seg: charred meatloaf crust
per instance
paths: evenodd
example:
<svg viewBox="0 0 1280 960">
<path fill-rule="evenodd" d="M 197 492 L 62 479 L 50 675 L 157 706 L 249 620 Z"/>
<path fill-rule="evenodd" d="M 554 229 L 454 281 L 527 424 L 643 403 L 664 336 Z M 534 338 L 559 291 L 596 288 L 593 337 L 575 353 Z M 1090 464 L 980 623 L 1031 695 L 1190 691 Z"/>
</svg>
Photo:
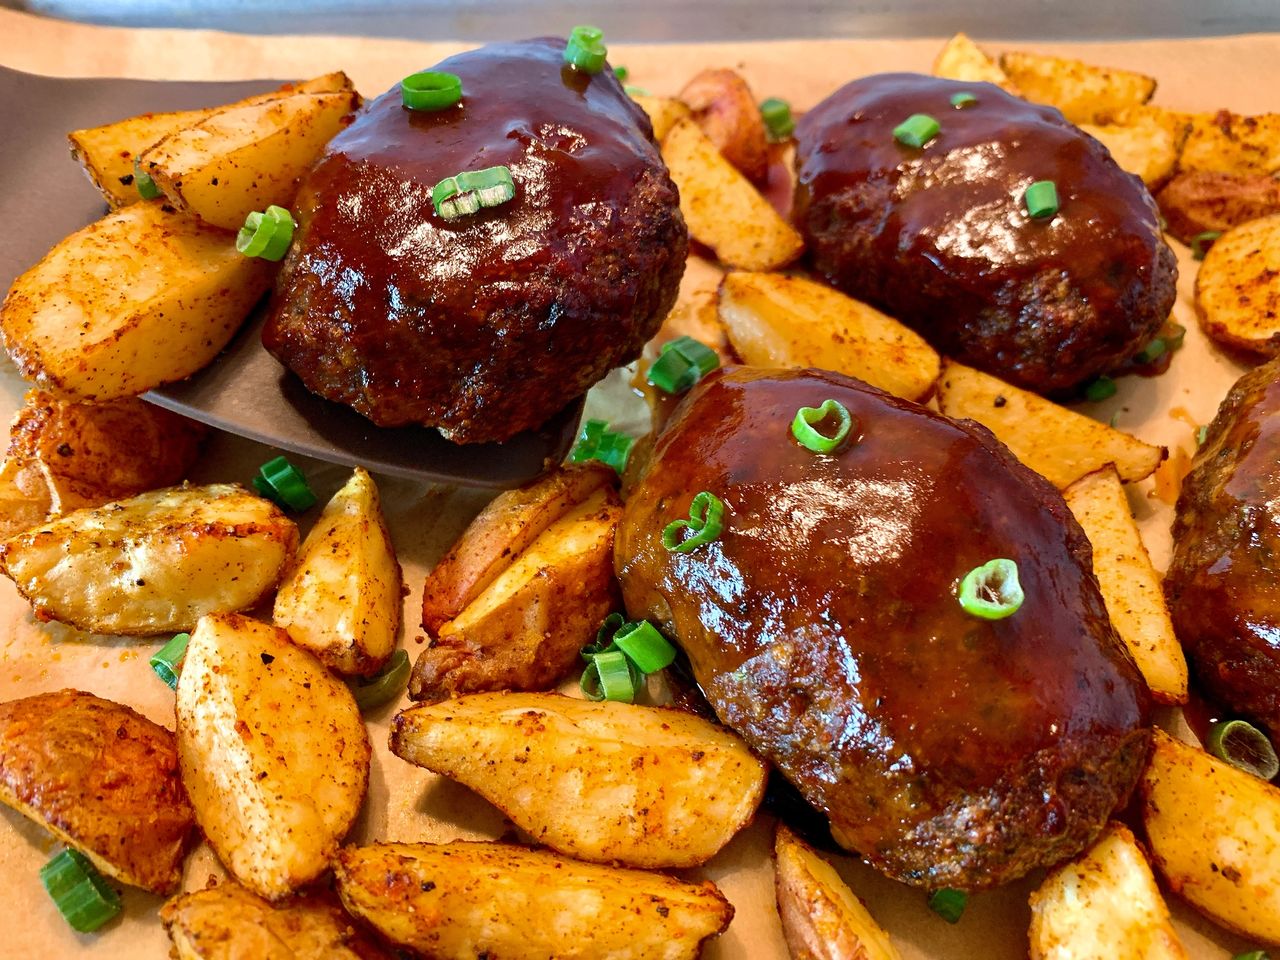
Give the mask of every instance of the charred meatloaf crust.
<svg viewBox="0 0 1280 960">
<path fill-rule="evenodd" d="M 1175 296 L 1176 260 L 1161 235 L 1156 206 L 1140 180 L 1119 168 L 1103 145 L 1067 122 L 1056 109 L 1029 103 L 990 84 L 958 82 L 905 73 L 870 76 L 847 84 L 803 117 L 797 125 L 795 221 L 805 238 L 814 267 L 844 292 L 877 305 L 917 330 L 942 352 L 1028 389 L 1050 394 L 1066 391 L 1134 356 L 1166 320 Z M 894 127 L 916 113 L 933 116 L 941 126 L 937 135 L 920 149 L 897 142 Z M 1054 181 L 1061 207 L 1053 217 L 1032 219 L 1023 201 L 1027 187 L 1038 181 Z M 952 106 L 951 95 L 964 91 L 976 97 L 967 107 Z"/>
<path fill-rule="evenodd" d="M 732 368 L 697 385 L 666 427 L 625 506 L 615 543 L 615 558 L 629 615 L 652 619 L 678 639 L 707 698 L 719 716 L 830 818 L 835 838 L 893 878 L 928 887 L 985 888 L 1074 855 L 1089 843 L 1130 793 L 1148 753 L 1147 688 L 1110 624 L 1091 566 L 1091 547 L 1055 488 L 1023 466 L 982 426 L 956 422 L 852 379 L 828 372 Z M 1000 621 L 966 614 L 956 597 L 956 581 L 995 557 L 1015 560 L 1026 598 L 1018 612 Z M 816 455 L 794 442 L 788 429 L 799 406 L 818 407 L 826 398 L 842 402 L 856 419 L 855 441 L 836 455 Z M 692 497 L 706 489 L 726 504 L 720 537 L 686 554 L 663 548 L 663 527 L 688 514 Z"/>
<path fill-rule="evenodd" d="M 314 392 L 354 408 L 380 426 L 425 423 L 458 442 L 501 440 L 543 422 L 613 368 L 635 358 L 671 307 L 682 275 L 688 242 L 676 192 L 652 139 L 652 128 L 644 112 L 626 95 L 610 68 L 592 76 L 563 63 L 564 41 L 550 38 L 486 46 L 448 59 L 434 68 L 462 78 L 462 103 L 433 113 L 405 109 L 399 86 L 375 100 L 331 145 L 301 186 L 297 202 L 298 236 L 281 272 L 262 342 Z M 509 166 L 517 193 L 510 202 L 449 222 L 434 212 L 431 190 L 449 176 L 500 165 Z"/>
<path fill-rule="evenodd" d="M 1212 422 L 1181 489 L 1173 530 L 1174 552 L 1164 583 L 1175 630 L 1188 655 L 1201 688 L 1232 710 L 1264 725 L 1274 737 L 1280 735 L 1280 358 L 1246 373 L 1231 389 Z"/>
</svg>

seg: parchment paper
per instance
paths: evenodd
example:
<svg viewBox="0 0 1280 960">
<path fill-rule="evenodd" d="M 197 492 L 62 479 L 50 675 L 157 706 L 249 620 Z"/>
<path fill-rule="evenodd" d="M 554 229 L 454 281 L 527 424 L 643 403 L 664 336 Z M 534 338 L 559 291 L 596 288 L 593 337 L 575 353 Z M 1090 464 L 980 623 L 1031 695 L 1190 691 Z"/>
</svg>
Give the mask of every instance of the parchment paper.
<svg viewBox="0 0 1280 960">
<path fill-rule="evenodd" d="M 0 62 L 17 69 L 60 76 L 122 76 L 159 79 L 234 79 L 311 76 L 343 68 L 366 95 L 378 94 L 412 70 L 430 65 L 459 46 L 327 37 L 267 38 L 199 32 L 117 30 L 54 22 L 0 9 Z M 674 94 L 690 76 L 708 65 L 740 68 L 760 97 L 777 94 L 805 108 L 852 77 L 893 69 L 928 71 L 942 38 L 614 47 L 611 60 L 629 66 L 632 81 L 659 94 Z M 146 665 L 156 645 L 89 636 L 55 625 L 37 625 L 9 581 L 0 581 L 0 701 L 72 685 L 130 705 L 172 728 L 173 696 Z M 43 831 L 6 808 L 0 811 L 0 902 L 4 903 L 0 958 L 163 958 L 169 945 L 155 916 L 162 900 L 129 888 L 124 917 L 96 935 L 78 936 L 59 918 L 36 876 L 55 845 Z M 1280 36 L 1254 36 L 1186 41 L 1018 45 L 1148 72 L 1160 79 L 1155 103 L 1186 109 L 1230 108 L 1243 112 L 1280 110 Z M 908 959 L 1011 960 L 1026 956 L 1027 896 L 1038 878 L 973 899 L 959 926 L 951 927 L 925 909 L 923 894 L 884 879 L 846 858 L 837 865 Z M 1095 416 L 1154 442 L 1191 454 L 1196 424 L 1207 423 L 1241 368 L 1207 346 L 1196 325 L 1191 299 L 1196 263 L 1178 246 L 1181 275 L 1174 317 L 1188 328 L 1187 340 L 1166 377 L 1122 379 L 1117 397 L 1089 409 Z M 469 792 L 387 754 L 387 722 L 397 707 L 389 705 L 370 720 L 375 753 L 368 799 L 352 837 L 409 841 L 496 837 L 510 829 L 500 814 Z M 421 641 L 417 622 L 423 575 L 486 500 L 483 492 L 423 487 L 381 478 L 383 500 L 410 594 L 406 599 L 404 645 L 414 657 Z M 728 932 L 705 952 L 708 958 L 785 958 L 773 900 L 769 818 L 762 816 L 701 873 L 718 882 L 738 912 Z M 237 438 L 219 435 L 211 442 L 194 479 L 245 482 L 272 451 Z M 1171 898 L 1185 945 L 1196 960 L 1229 957 L 1253 945 L 1221 932 Z M 1130 488 L 1130 498 L 1156 565 L 1168 563 L 1170 510 L 1147 481 Z M 589 409 L 636 425 L 639 415 L 619 376 L 592 396 Z M 8 362 L 0 362 L 0 423 L 16 409 L 24 387 Z M 199 888 L 221 868 L 203 847 L 188 862 L 184 886 Z M 324 498 L 345 479 L 341 468 L 306 461 L 302 465 Z M 32 188 L 30 182 L 0 184 L 4 190 Z M 546 24 L 546 33 L 565 32 L 569 24 Z M 1179 719 L 1171 713 L 1162 722 L 1176 727 Z"/>
</svg>

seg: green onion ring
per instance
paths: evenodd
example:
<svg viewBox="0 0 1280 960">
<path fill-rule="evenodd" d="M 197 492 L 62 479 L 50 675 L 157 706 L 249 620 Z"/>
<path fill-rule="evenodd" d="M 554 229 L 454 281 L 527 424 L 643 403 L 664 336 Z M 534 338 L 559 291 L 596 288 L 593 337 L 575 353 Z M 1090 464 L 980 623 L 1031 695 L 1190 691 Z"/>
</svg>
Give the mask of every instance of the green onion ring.
<svg viewBox="0 0 1280 960">
<path fill-rule="evenodd" d="M 818 407 L 800 407 L 793 419 L 790 428 L 793 436 L 802 446 L 815 453 L 830 454 L 839 450 L 847 441 L 853 426 L 853 419 L 846 406 L 833 399 L 827 399 Z M 838 424 L 834 434 L 829 437 L 817 429 L 816 425 L 833 416 L 837 418 Z"/>
<path fill-rule="evenodd" d="M 565 63 L 576 69 L 589 74 L 597 74 L 601 72 L 606 62 L 607 48 L 603 41 L 603 32 L 598 28 L 586 25 L 580 25 L 574 27 L 566 44 L 563 56 Z"/>
<path fill-rule="evenodd" d="M 1024 593 L 1019 581 L 1017 564 L 1012 560 L 998 557 L 970 571 L 961 581 L 958 592 L 959 603 L 966 613 L 983 619 L 994 620 L 1003 619 L 1015 614 L 1024 602 Z"/>
<path fill-rule="evenodd" d="M 440 71 L 422 71 L 407 76 L 401 81 L 402 103 L 405 108 L 417 111 L 435 111 L 450 107 L 458 103 L 462 97 L 462 85 L 460 77 L 452 73 Z"/>
<path fill-rule="evenodd" d="M 1191 241 L 1190 247 L 1193 259 L 1198 260 L 1203 260 L 1208 250 L 1221 235 L 1222 231 L 1215 231 L 1211 230 L 1202 232 L 1193 237 Z"/>
<path fill-rule="evenodd" d="M 410 672 L 410 662 L 407 652 L 403 649 L 397 649 L 383 669 L 377 674 L 369 678 L 364 678 L 348 681 L 348 685 L 361 712 L 365 712 L 383 705 L 397 698 L 406 685 Z"/>
<path fill-rule="evenodd" d="M 83 933 L 93 932 L 121 912 L 122 904 L 117 893 L 83 854 L 73 849 L 65 849 L 44 865 L 39 872 L 41 881 L 60 913 L 72 928 Z"/>
<path fill-rule="evenodd" d="M 190 637 L 190 633 L 178 633 L 150 658 L 149 663 L 155 674 L 173 690 L 177 688 L 181 664 L 186 652 Z"/>
<path fill-rule="evenodd" d="M 775 142 L 785 140 L 791 136 L 795 128 L 795 124 L 790 105 L 787 101 L 776 97 L 771 97 L 761 102 L 759 108 L 769 139 Z"/>
<path fill-rule="evenodd" d="M 901 144 L 918 149 L 922 148 L 940 133 L 940 125 L 936 119 L 926 114 L 913 114 L 896 126 L 893 131 L 894 138 Z"/>
<path fill-rule="evenodd" d="M 478 212 L 482 208 L 496 207 L 513 199 L 515 194 L 514 184 L 509 168 L 505 166 L 496 166 L 479 170 L 462 172 L 437 183 L 432 190 L 432 201 L 436 213 L 447 221 L 454 221 Z"/>
<path fill-rule="evenodd" d="M 664 344 L 658 358 L 650 367 L 646 375 L 647 381 L 667 393 L 674 394 L 688 390 L 704 376 L 719 367 L 719 356 L 715 351 L 701 342 L 689 336 L 682 336 Z"/>
<path fill-rule="evenodd" d="M 263 212 L 251 212 L 237 235 L 235 243 L 237 251 L 246 256 L 257 257 L 273 262 L 281 260 L 291 244 L 296 223 L 287 209 L 272 204 Z"/>
<path fill-rule="evenodd" d="M 642 620 L 623 625 L 614 633 L 613 642 L 636 666 L 643 674 L 650 674 L 663 670 L 675 660 L 676 649 L 648 620 Z"/>
<path fill-rule="evenodd" d="M 1280 761 L 1270 740 L 1261 730 L 1246 721 L 1238 719 L 1211 724 L 1205 746 L 1208 752 L 1237 768 L 1265 780 L 1272 780 L 1280 771 Z"/>
<path fill-rule="evenodd" d="M 959 91 L 951 95 L 950 102 L 953 107 L 957 109 L 963 109 L 971 106 L 977 103 L 977 98 L 971 91 Z"/>
<path fill-rule="evenodd" d="M 581 648 L 580 655 L 588 664 L 597 655 L 613 648 L 614 635 L 628 622 L 621 613 L 615 612 L 608 615 L 597 630 L 596 638 L 593 643 Z"/>
<path fill-rule="evenodd" d="M 667 524 L 662 533 L 662 544 L 668 551 L 687 553 L 718 538 L 723 528 L 724 502 L 710 491 L 702 491 L 693 498 L 689 512 L 689 519 L 679 519 Z M 689 535 L 682 540 L 687 530 Z"/>
<path fill-rule="evenodd" d="M 619 650 L 610 650 L 595 655 L 584 671 L 580 681 L 580 689 L 586 698 L 593 701 L 608 700 L 630 703 L 634 701 L 637 683 L 633 668 L 625 655 Z"/>
<path fill-rule="evenodd" d="M 595 419 L 584 422 L 568 460 L 575 463 L 596 460 L 613 468 L 620 474 L 624 471 L 635 439 L 625 434 L 608 431 L 606 421 Z"/>
<path fill-rule="evenodd" d="M 253 486 L 261 495 L 285 508 L 301 512 L 312 506 L 318 501 L 301 472 L 283 456 L 279 456 L 261 466 L 258 476 L 253 477 Z"/>
<path fill-rule="evenodd" d="M 1085 385 L 1084 390 L 1084 397 L 1091 402 L 1097 402 L 1107 399 L 1116 394 L 1117 386 L 1113 378 L 1105 375 L 1101 375 Z"/>
<path fill-rule="evenodd" d="M 144 200 L 150 200 L 162 196 L 161 190 L 149 173 L 143 171 L 137 159 L 133 163 L 134 178 L 133 183 L 140 197 Z"/>
<path fill-rule="evenodd" d="M 929 909 L 950 924 L 956 924 L 961 918 L 967 906 L 968 894 L 963 891 L 947 888 L 942 888 L 930 894 L 927 901 Z"/>
<path fill-rule="evenodd" d="M 1035 219 L 1046 219 L 1051 218 L 1058 213 L 1060 206 L 1056 185 L 1054 181 L 1044 180 L 1032 183 L 1024 193 L 1024 204 L 1029 216 Z"/>
</svg>

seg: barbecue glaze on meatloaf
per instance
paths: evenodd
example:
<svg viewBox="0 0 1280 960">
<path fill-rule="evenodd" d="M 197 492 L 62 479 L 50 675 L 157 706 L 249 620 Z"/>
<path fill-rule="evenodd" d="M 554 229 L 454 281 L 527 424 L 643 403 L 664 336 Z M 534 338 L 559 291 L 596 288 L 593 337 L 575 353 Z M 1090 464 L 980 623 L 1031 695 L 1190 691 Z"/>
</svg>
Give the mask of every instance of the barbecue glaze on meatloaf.
<svg viewBox="0 0 1280 960">
<path fill-rule="evenodd" d="M 921 333 L 940 351 L 1022 387 L 1044 393 L 1065 392 L 1133 357 L 1153 336 L 1168 316 L 1175 297 L 1176 260 L 1160 233 L 1157 208 L 1140 179 L 1120 169 L 1103 145 L 1067 122 L 1056 109 L 1029 103 L 987 83 L 965 83 L 903 73 L 870 76 L 844 86 L 803 117 L 797 125 L 795 221 L 805 237 L 813 267 L 841 290 L 880 307 Z M 1023 202 L 1027 187 L 1036 181 L 1054 181 L 1061 209 L 1052 218 L 1032 219 Z M 894 127 L 918 112 L 939 122 L 940 133 L 920 149 L 896 141 Z M 951 96 L 971 92 L 975 102 L 963 107 L 952 106 Z"/>
<path fill-rule="evenodd" d="M 689 243 L 675 190 L 658 153 L 646 114 L 626 95 L 610 68 L 592 76 L 563 63 L 564 41 L 551 38 L 488 46 L 447 59 L 435 68 L 462 78 L 462 103 L 433 113 L 404 108 L 399 86 L 375 100 L 330 146 L 302 185 L 297 202 L 298 236 L 281 270 L 263 344 L 320 396 L 351 406 L 380 426 L 425 423 L 458 442 L 501 440 L 542 423 L 616 366 L 634 359 L 673 305 Z M 449 223 L 434 212 L 431 189 L 451 175 L 500 165 L 509 166 L 516 190 L 514 200 Z"/>
<path fill-rule="evenodd" d="M 1055 488 L 1019 463 L 982 425 L 954 421 L 847 377 L 822 371 L 775 371 L 742 367 L 709 376 L 683 401 L 661 435 L 624 508 L 615 543 L 615 559 L 629 615 L 653 620 L 682 644 L 699 685 L 720 718 L 783 773 L 813 805 L 829 815 L 835 839 L 895 879 L 927 887 L 986 888 L 1065 859 L 1085 848 L 1130 793 L 1148 753 L 1148 690 L 1110 623 L 1092 569 L 1089 543 Z M 995 557 L 1015 560 L 1026 599 L 1014 615 L 993 622 L 965 613 L 955 595 L 957 580 Z M 835 456 L 815 454 L 794 442 L 788 429 L 799 407 L 818 407 L 826 398 L 841 401 L 855 418 L 854 442 Z M 692 498 L 705 489 L 724 500 L 724 527 L 718 538 L 687 553 L 671 552 L 661 542 L 666 524 L 688 516 Z"/>
</svg>

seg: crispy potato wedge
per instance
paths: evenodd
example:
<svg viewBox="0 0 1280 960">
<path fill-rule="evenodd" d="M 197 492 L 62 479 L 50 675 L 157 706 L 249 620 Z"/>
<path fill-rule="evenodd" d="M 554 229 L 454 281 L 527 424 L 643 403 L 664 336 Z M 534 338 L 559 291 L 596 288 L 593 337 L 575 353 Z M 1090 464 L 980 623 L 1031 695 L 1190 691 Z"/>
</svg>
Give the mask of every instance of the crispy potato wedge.
<svg viewBox="0 0 1280 960">
<path fill-rule="evenodd" d="M 551 853 L 507 844 L 460 841 L 441 845 L 392 843 L 342 849 L 335 864 L 338 892 L 350 913 L 367 921 L 392 942 L 441 960 L 474 960 L 478 957 L 554 960 L 694 960 L 705 942 L 727 928 L 734 910 L 712 882 L 689 883 L 663 874 L 577 862 Z"/>
<path fill-rule="evenodd" d="M 165 209 L 161 204 L 133 204 L 111 214 L 62 240 L 37 264 L 16 279 L 0 309 L 0 328 L 6 347 L 24 377 L 64 397 L 77 400 L 102 401 L 135 395 L 187 376 L 204 367 L 223 348 L 271 283 L 274 264 L 237 253 L 232 236 Z"/>
<path fill-rule="evenodd" d="M 1187 699 L 1188 672 L 1185 657 L 1172 625 L 1163 594 L 1162 578 L 1153 567 L 1132 514 L 1120 479 L 1113 466 L 1109 465 L 1078 479 L 1063 491 L 1063 498 L 1093 545 L 1093 565 L 1111 622 L 1129 650 L 1156 700 L 1165 703 L 1184 703 Z"/>
<path fill-rule="evenodd" d="M 1189 245 L 1198 234 L 1213 231 L 1221 233 L 1251 220 L 1280 213 L 1280 180 L 1269 174 L 1232 174 L 1213 172 L 1191 172 L 1177 174 L 1160 190 L 1157 199 L 1169 233 Z"/>
<path fill-rule="evenodd" d="M 183 894 L 165 903 L 159 914 L 170 938 L 177 960 L 354 960 L 389 960 L 389 955 L 355 924 L 332 894 L 308 894 L 274 905 L 231 881 L 217 886 Z"/>
<path fill-rule="evenodd" d="M 989 428 L 1023 463 L 1063 489 L 1081 477 L 1112 463 L 1123 482 L 1133 482 L 1151 475 L 1168 454 L 1165 447 L 1153 445 L 974 369 L 945 359 L 938 390 L 939 409 L 947 416 L 972 419 Z"/>
<path fill-rule="evenodd" d="M 941 369 L 939 355 L 916 333 L 882 312 L 819 283 L 802 278 L 766 273 L 730 272 L 721 285 L 718 304 L 719 315 L 734 350 L 745 364 L 794 368 L 817 367 L 851 375 L 903 398 L 920 401 L 930 396 Z"/>
<path fill-rule="evenodd" d="M 662 142 L 662 154 L 680 194 L 680 207 L 691 236 L 698 242 L 711 249 L 725 266 L 749 270 L 773 270 L 790 263 L 800 255 L 803 245 L 801 237 L 737 169 L 730 164 L 692 118 L 676 121 Z"/>
<path fill-rule="evenodd" d="M 1005 52 L 1000 58 L 1000 67 L 1027 100 L 1057 107 L 1071 123 L 1099 123 L 1107 116 L 1131 107 L 1145 104 L 1156 91 L 1155 78 L 1131 71 L 1091 65 L 1075 59 L 1025 52 Z"/>
<path fill-rule="evenodd" d="M 179 776 L 175 735 L 125 706 L 76 690 L 62 690 L 0 704 L 0 800 L 45 827 L 60 839 L 84 853 L 103 874 L 161 895 L 177 888 L 181 881 L 183 860 L 195 823 L 193 811 Z"/>
<path fill-rule="evenodd" d="M 1205 255 L 1195 281 L 1195 295 L 1198 318 L 1206 335 L 1224 348 L 1264 357 L 1280 355 L 1280 213 L 1236 226 L 1218 237 Z"/>
<path fill-rule="evenodd" d="M 678 94 L 678 99 L 688 106 L 695 121 L 728 162 L 753 183 L 762 184 L 767 176 L 769 161 L 769 144 L 767 131 L 757 101 L 745 79 L 731 68 L 705 69 L 693 77 Z"/>
<path fill-rule="evenodd" d="M 1152 864 L 1173 891 L 1216 922 L 1243 935 L 1275 944 L 1280 943 L 1280 789 L 1156 728 L 1152 757 L 1140 784 L 1142 815 Z"/>
<path fill-rule="evenodd" d="M 240 610 L 252 606 L 273 589 L 297 546 L 297 527 L 272 504 L 233 485 L 167 488 L 96 508 L 75 511 L 0 544 L 0 567 L 32 605 L 37 619 L 58 621 L 103 634 L 146 635 L 189 630 L 206 613 Z"/>
<path fill-rule="evenodd" d="M 613 535 L 623 509 L 609 480 L 582 502 L 574 506 L 539 534 L 525 550 L 509 555 L 509 565 L 453 619 L 443 624 L 415 662 L 409 685 L 409 698 L 433 702 L 463 693 L 494 690 L 547 690 L 579 663 L 579 649 L 592 640 L 602 620 L 622 605 L 614 574 Z"/>
<path fill-rule="evenodd" d="M 223 109 L 252 105 L 298 93 L 333 93 L 354 90 L 349 78 L 341 71 L 298 83 L 286 84 L 276 90 L 220 107 L 164 113 L 148 113 L 101 126 L 73 131 L 68 134 L 72 155 L 82 166 L 113 209 L 142 200 L 134 184 L 134 159 L 145 150 L 165 137 L 201 122 Z"/>
<path fill-rule="evenodd" d="M 632 94 L 632 98 L 647 114 L 653 128 L 654 140 L 660 144 L 671 128 L 677 121 L 691 116 L 691 110 L 678 98 L 660 97 L 648 95 Z"/>
<path fill-rule="evenodd" d="M 1180 154 L 1178 168 L 1180 172 L 1216 172 L 1244 175 L 1277 173 L 1280 169 L 1280 112 L 1245 117 L 1223 110 L 1213 114 L 1189 114 L 1189 132 Z"/>
<path fill-rule="evenodd" d="M 734 734 L 699 717 L 673 710 L 606 701 L 592 702 L 555 694 L 486 693 L 404 710 L 392 721 L 391 750 L 403 759 L 463 783 L 490 801 L 539 843 L 579 859 L 641 867 L 686 867 L 705 863 L 749 822 L 763 796 L 766 769 Z"/>
<path fill-rule="evenodd" d="M 790 956 L 796 960 L 900 960 L 900 955 L 888 936 L 832 866 L 780 822 L 776 832 L 774 849 L 775 889 L 779 915 Z"/>
<path fill-rule="evenodd" d="M 47 480 L 40 464 L 36 462 L 7 459 L 0 463 L 0 540 L 6 540 L 43 523 L 51 515 L 52 498 Z"/>
<path fill-rule="evenodd" d="M 235 614 L 203 616 L 192 633 L 178 681 L 176 705 L 179 766 L 199 823 L 209 843 L 229 872 L 251 891 L 272 900 L 280 899 L 323 873 L 359 811 L 366 791 L 371 751 L 364 723 L 350 690 L 307 651 L 291 643 L 284 630 Z"/>
<path fill-rule="evenodd" d="M 394 652 L 401 619 L 403 589 L 401 572 L 381 510 L 377 488 L 367 472 L 357 466 L 348 482 L 332 497 L 299 550 L 294 563 L 280 585 L 275 600 L 272 622 L 286 630 L 293 641 L 311 652 L 332 669 L 346 675 L 371 675 L 380 671 Z"/>
<path fill-rule="evenodd" d="M 208 224 L 228 230 L 239 230 L 250 212 L 263 210 L 271 203 L 291 208 L 300 176 L 318 159 L 328 141 L 341 130 L 360 102 L 353 90 L 336 93 L 302 93 L 251 105 L 230 107 L 167 136 L 141 153 L 138 166 L 148 173 L 172 204 Z"/>
<path fill-rule="evenodd" d="M 1186 960 L 1186 955 L 1146 860 L 1129 829 L 1113 821 L 1091 847 L 1074 860 L 1055 869 L 1031 895 L 1030 960 Z"/>
<path fill-rule="evenodd" d="M 1102 142 L 1121 168 L 1140 177 L 1150 190 L 1157 190 L 1174 174 L 1181 149 L 1189 130 L 1189 121 L 1186 115 L 1147 105 L 1130 108 L 1101 118 L 1101 123 L 1081 123 L 1080 128 Z"/>
<path fill-rule="evenodd" d="M 988 82 L 993 83 L 1016 95 L 1020 95 L 1020 91 L 997 62 L 983 51 L 965 34 L 961 32 L 954 35 L 945 45 L 935 60 L 932 69 L 933 75 L 942 78 L 972 82 Z"/>
</svg>

